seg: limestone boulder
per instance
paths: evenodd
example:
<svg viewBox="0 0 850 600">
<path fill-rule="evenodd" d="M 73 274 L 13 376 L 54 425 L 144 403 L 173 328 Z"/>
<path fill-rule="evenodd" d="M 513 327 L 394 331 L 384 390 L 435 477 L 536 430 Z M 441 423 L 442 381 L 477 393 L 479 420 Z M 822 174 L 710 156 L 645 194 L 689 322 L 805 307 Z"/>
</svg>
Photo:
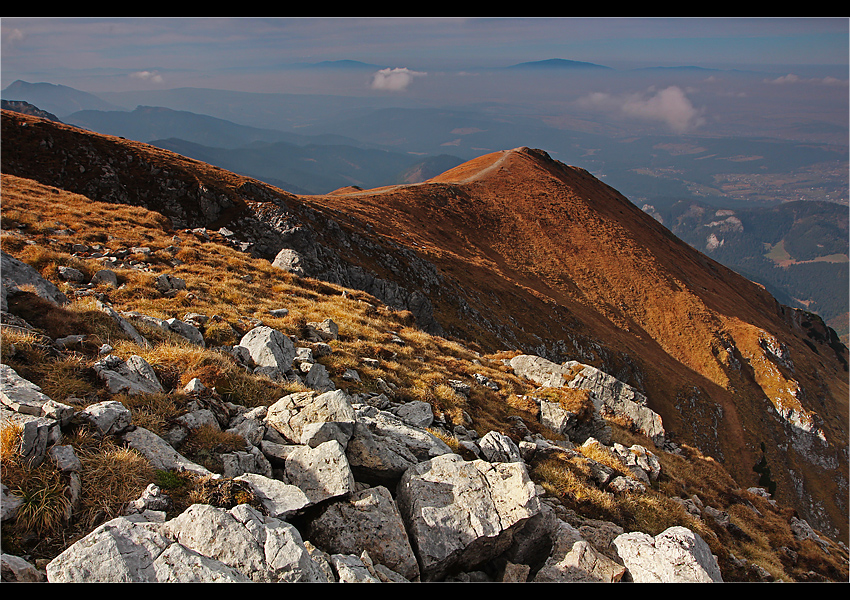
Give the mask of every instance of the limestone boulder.
<svg viewBox="0 0 850 600">
<path fill-rule="evenodd" d="M 286 519 L 298 513 L 312 504 L 306 494 L 298 487 L 277 479 L 254 473 L 245 473 L 234 479 L 246 483 L 254 495 L 262 504 L 264 509 L 269 516 L 281 519 Z"/>
<path fill-rule="evenodd" d="M 617 537 L 614 541 L 618 554 L 628 570 L 634 582 L 643 583 L 702 583 L 723 582 L 717 562 L 708 545 L 698 534 L 684 527 L 677 526 L 669 528 L 654 538 L 648 534 L 640 532 L 626 533 Z"/>
<path fill-rule="evenodd" d="M 350 466 L 359 480 L 376 483 L 393 484 L 412 466 L 440 455 L 451 454 L 452 450 L 447 444 L 426 430 L 409 425 L 392 413 L 370 406 L 366 406 L 357 410 L 357 418 L 352 436 L 348 443 L 346 451 Z"/>
<path fill-rule="evenodd" d="M 113 394 L 124 393 L 130 395 L 162 393 L 164 389 L 151 365 L 141 356 L 133 355 L 125 361 L 114 355 L 109 355 L 98 361 L 92 366 L 97 375 L 105 384 L 108 391 Z"/>
<path fill-rule="evenodd" d="M 308 536 L 311 541 L 333 554 L 355 555 L 365 550 L 375 563 L 383 565 L 409 580 L 419 579 L 419 568 L 400 514 L 389 490 L 382 486 L 376 486 L 353 494 L 349 497 L 336 500 L 326 505 L 310 523 Z"/>
<path fill-rule="evenodd" d="M 446 454 L 413 466 L 405 472 L 397 487 L 397 500 L 400 512 L 407 526 L 413 548 L 419 559 L 422 580 L 441 580 L 448 572 L 456 570 L 471 571 L 510 548 L 514 533 L 542 510 L 535 488 L 523 463 L 490 463 L 482 460 L 466 461 L 456 454 Z"/>
<path fill-rule="evenodd" d="M 0 364 L 0 402 L 10 410 L 19 413 L 39 417 L 55 418 L 62 425 L 66 425 L 74 415 L 73 407 L 54 401 L 43 393 L 40 387 L 19 376 L 17 372 L 6 364 Z"/>
<path fill-rule="evenodd" d="M 240 341 L 239 346 L 246 348 L 254 364 L 259 367 L 266 367 L 278 370 L 281 374 L 291 369 L 295 353 L 295 346 L 291 339 L 279 331 L 267 326 L 259 326 L 247 332 Z"/>
<path fill-rule="evenodd" d="M 353 433 L 356 415 L 349 396 L 344 390 L 334 390 L 323 393 L 313 392 L 298 392 L 285 396 L 268 408 L 265 420 L 266 425 L 272 428 L 292 444 L 300 444 L 306 427 L 311 438 L 317 436 L 315 428 L 310 429 L 309 425 L 326 424 L 336 433 L 331 434 L 326 431 L 327 439 L 335 439 L 345 446 Z"/>
<path fill-rule="evenodd" d="M 64 293 L 54 284 L 44 278 L 36 269 L 0 250 L 0 281 L 3 291 L 3 311 L 7 310 L 6 300 L 8 294 L 14 294 L 22 288 L 31 289 L 40 297 L 58 305 L 67 304 L 68 300 Z"/>
<path fill-rule="evenodd" d="M 38 466 L 44 461 L 49 447 L 60 442 L 62 438 L 61 428 L 57 420 L 44 417 L 39 417 L 15 412 L 2 408 L 0 412 L 0 418 L 4 427 L 11 424 L 20 429 L 20 434 L 17 442 L 17 453 L 32 466 Z"/>
<path fill-rule="evenodd" d="M 302 490 L 312 504 L 317 504 L 329 499 L 349 494 L 354 488 L 354 478 L 347 460 L 343 446 L 335 439 L 312 448 L 308 446 L 300 446 L 286 457 L 285 464 L 286 475 L 289 482 Z"/>
<path fill-rule="evenodd" d="M 207 476 L 212 474 L 208 469 L 191 461 L 180 454 L 166 441 L 147 429 L 140 427 L 135 427 L 123 434 L 122 438 L 128 446 L 140 452 L 156 469 L 167 470 L 186 471 L 200 475 Z"/>
<path fill-rule="evenodd" d="M 281 582 L 328 582 L 328 576 L 311 557 L 298 531 L 291 525 L 278 519 L 264 516 L 247 505 L 240 505 L 230 510 L 195 504 L 172 520 L 163 523 L 146 521 L 141 515 L 116 518 L 102 525 L 67 549 L 47 565 L 47 581 L 57 583 L 104 583 L 111 582 L 134 583 L 172 582 L 214 583 Z"/>
<path fill-rule="evenodd" d="M 512 439 L 506 435 L 496 431 L 490 431 L 479 440 L 478 444 L 485 459 L 491 462 L 521 462 L 522 458 L 518 447 Z"/>
<path fill-rule="evenodd" d="M 104 436 L 109 435 L 119 434 L 125 431 L 131 425 L 132 414 L 123 404 L 117 401 L 111 400 L 94 404 L 87 407 L 78 413 L 78 417 L 92 425 L 99 434 Z"/>
<path fill-rule="evenodd" d="M 534 582 L 565 583 L 571 582 L 592 583 L 600 582 L 611 583 L 621 581 L 626 571 L 625 567 L 601 553 L 589 542 L 582 537 L 578 530 L 569 524 L 562 521 L 556 535 L 552 550 L 545 564 L 535 575 Z"/>
</svg>

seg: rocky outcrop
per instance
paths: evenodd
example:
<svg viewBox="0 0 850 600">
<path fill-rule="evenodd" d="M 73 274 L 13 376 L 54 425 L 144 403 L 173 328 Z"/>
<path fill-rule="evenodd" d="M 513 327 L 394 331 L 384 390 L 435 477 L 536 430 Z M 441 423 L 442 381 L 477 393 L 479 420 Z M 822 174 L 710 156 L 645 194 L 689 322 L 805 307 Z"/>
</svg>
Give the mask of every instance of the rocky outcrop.
<svg viewBox="0 0 850 600">
<path fill-rule="evenodd" d="M 468 462 L 455 454 L 446 454 L 411 467 L 404 473 L 398 487 L 399 509 L 408 526 L 412 543 L 419 558 L 423 578 L 427 580 L 442 579 L 453 570 L 472 570 L 505 551 L 511 545 L 513 533 L 539 512 L 540 506 L 535 489 L 522 463 L 490 463 L 479 460 Z"/>
<path fill-rule="evenodd" d="M 530 355 L 518 355 L 510 360 L 510 364 L 516 374 L 542 386 L 557 388 L 564 387 L 589 390 L 596 410 L 602 415 L 609 414 L 624 418 L 631 422 L 638 431 L 650 438 L 659 446 L 663 445 L 665 434 L 661 417 L 646 406 L 647 398 L 633 387 L 594 367 L 574 361 L 568 361 L 560 365 L 538 356 Z M 561 433 L 566 426 L 563 416 L 553 421 L 560 422 Z"/>
<path fill-rule="evenodd" d="M 655 558 L 672 564 L 650 566 L 618 561 L 589 529 L 581 531 L 554 516 L 541 501 L 539 489 L 531 482 L 522 450 L 504 434 L 492 431 L 473 444 L 484 459 L 466 460 L 422 427 L 434 420 L 417 401 L 393 406 L 393 413 L 360 403 L 343 391 L 294 393 L 273 406 L 233 412 L 222 407 L 200 410 L 182 417 L 183 426 L 191 428 L 224 419 L 223 430 L 245 432 L 247 449 L 229 466 L 234 483 L 242 485 L 255 501 L 228 510 L 198 503 L 171 519 L 164 518 L 171 501 L 161 489 L 151 485 L 137 501 L 128 504 L 126 515 L 107 522 L 67 549 L 47 566 L 46 579 L 51 582 L 205 582 L 438 581 L 469 578 L 468 573 L 499 568 L 501 581 L 620 581 L 627 577 L 651 577 L 643 572 L 653 567 L 659 580 L 681 578 L 679 563 L 699 560 L 711 578 L 716 576 L 702 541 L 690 532 L 676 534 L 688 540 L 693 560 L 664 551 Z M 189 472 L 201 477 L 222 478 L 185 458 L 166 440 L 132 423 L 130 412 L 117 401 L 105 401 L 78 411 L 75 420 L 88 422 L 100 436 L 111 436 L 139 452 L 158 470 Z M 3 396 L 7 413 L 21 416 L 47 397 L 4 365 Z M 49 453 L 63 470 L 75 475 L 81 470 L 72 448 L 60 445 L 62 420 L 40 417 L 53 423 L 50 435 L 42 438 L 41 455 Z M 609 447 L 648 482 L 658 477 L 658 464 L 644 448 Z M 21 500 L 4 490 L 4 520 L 13 518 Z M 628 543 L 645 543 L 644 538 L 621 536 L 616 540 L 628 557 Z M 32 575 L 18 557 L 9 557 L 22 579 Z M 190 382 L 186 387 L 199 397 L 213 392 Z M 245 464 L 267 463 L 236 475 Z M 661 538 L 651 543 L 661 549 Z"/>
<path fill-rule="evenodd" d="M 16 293 L 24 289 L 32 289 L 36 295 L 57 305 L 65 305 L 68 301 L 66 295 L 54 284 L 45 279 L 31 266 L 9 255 L 5 252 L 0 251 L 0 289 L 2 289 L 2 306 L 0 310 L 7 311 L 7 301 L 8 295 Z"/>
</svg>

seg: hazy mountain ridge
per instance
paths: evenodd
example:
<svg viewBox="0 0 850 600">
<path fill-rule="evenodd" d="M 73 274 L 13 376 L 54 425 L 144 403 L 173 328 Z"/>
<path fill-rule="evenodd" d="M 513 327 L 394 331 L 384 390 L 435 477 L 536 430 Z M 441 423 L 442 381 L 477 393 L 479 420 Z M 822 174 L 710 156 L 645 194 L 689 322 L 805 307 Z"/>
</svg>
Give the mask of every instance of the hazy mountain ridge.
<svg viewBox="0 0 850 600">
<path fill-rule="evenodd" d="M 424 168 L 421 156 L 389 151 L 374 144 L 365 144 L 343 136 L 331 134 L 306 135 L 244 126 L 222 119 L 159 107 L 138 106 L 134 111 L 79 111 L 66 116 L 65 122 L 93 131 L 149 143 L 239 173 L 251 176 L 295 193 L 316 194 L 351 185 L 369 187 L 410 181 L 411 174 Z M 460 158 L 444 158 L 440 158 L 444 170 L 463 162 Z"/>
<path fill-rule="evenodd" d="M 330 192 L 338 188 L 347 186 L 374 187 L 404 182 L 411 175 L 426 167 L 428 160 L 421 157 L 378 150 L 363 149 L 337 145 L 296 145 L 284 142 L 266 143 L 256 142 L 247 147 L 229 149 L 209 147 L 174 139 L 150 141 L 153 145 L 273 184 L 277 181 L 286 183 L 277 186 L 294 193 L 319 194 Z M 462 161 L 451 157 L 450 162 L 455 165 Z"/>
<path fill-rule="evenodd" d="M 376 245 L 372 261 L 385 261 L 380 278 L 423 290 L 434 306 L 433 314 L 447 332 L 496 350 L 508 343 L 557 358 L 579 355 L 643 389 L 674 433 L 721 457 L 736 476 L 747 478 L 759 440 L 790 448 L 773 466 L 783 495 L 814 521 L 841 529 L 845 491 L 829 473 L 844 460 L 838 449 L 846 446 L 846 347 L 835 345 L 827 329 L 811 315 L 781 307 L 762 290 L 691 249 L 616 192 L 581 169 L 567 167 L 538 151 L 522 149 L 482 157 L 422 184 L 301 199 L 248 184 L 231 175 L 148 147 L 56 126 L 13 127 L 4 112 L 4 140 L 13 140 L 13 152 L 3 153 L 4 171 L 81 192 L 98 199 L 154 206 L 186 226 L 225 226 L 245 235 L 244 218 L 253 213 L 278 232 L 262 252 L 271 259 L 280 247 L 294 249 L 314 261 L 317 275 L 343 257 L 352 265 L 364 264 L 361 251 Z M 194 180 L 193 196 L 146 192 L 152 170 L 168 169 L 173 186 L 179 171 Z M 137 156 L 127 167 L 101 159 L 110 154 Z M 791 472 L 804 479 L 803 493 L 793 498 Z M 49 138 L 54 157 L 36 149 Z M 410 263 L 414 279 L 392 261 Z M 436 268 L 437 279 L 420 288 L 430 277 L 428 263 Z M 337 253 L 331 264 L 327 248 Z M 261 214 L 276 215 L 274 224 Z M 794 369 L 781 362 L 791 357 Z"/>
</svg>

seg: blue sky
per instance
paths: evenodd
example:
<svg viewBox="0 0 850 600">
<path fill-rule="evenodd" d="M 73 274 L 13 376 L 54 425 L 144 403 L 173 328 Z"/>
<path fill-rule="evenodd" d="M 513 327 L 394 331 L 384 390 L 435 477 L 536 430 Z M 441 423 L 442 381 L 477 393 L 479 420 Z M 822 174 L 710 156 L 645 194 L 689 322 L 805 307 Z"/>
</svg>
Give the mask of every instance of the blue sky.
<svg viewBox="0 0 850 600">
<path fill-rule="evenodd" d="M 829 65 L 848 68 L 848 18 L 827 18 L 289 18 L 2 18 L 2 86 L 18 79 L 59 83 L 92 91 L 123 88 L 192 86 L 275 91 L 275 84 L 266 78 L 295 63 L 350 59 L 397 68 L 428 71 L 511 65 L 520 62 L 558 58 L 592 62 L 618 68 L 691 65 L 728 68 L 762 68 L 805 69 L 807 65 Z"/>
</svg>

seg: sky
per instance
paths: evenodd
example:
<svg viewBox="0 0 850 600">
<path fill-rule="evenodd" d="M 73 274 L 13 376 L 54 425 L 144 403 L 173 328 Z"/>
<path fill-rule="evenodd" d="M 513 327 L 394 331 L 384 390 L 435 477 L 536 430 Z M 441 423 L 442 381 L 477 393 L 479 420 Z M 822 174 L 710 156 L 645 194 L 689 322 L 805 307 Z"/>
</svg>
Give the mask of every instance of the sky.
<svg viewBox="0 0 850 600">
<path fill-rule="evenodd" d="M 558 58 L 596 63 L 619 69 L 653 66 L 691 66 L 776 69 L 778 74 L 805 78 L 810 65 L 828 65 L 846 73 L 848 62 L 848 18 L 662 18 L 658 17 L 554 18 L 441 18 L 419 17 L 385 18 L 246 18 L 103 18 L 5 17 L 1 19 L 0 73 L 3 88 L 16 80 L 61 84 L 92 92 L 188 86 L 266 92 L 278 92 L 285 86 L 302 85 L 304 91 L 315 91 L 316 83 L 294 78 L 293 64 L 354 59 L 392 70 L 371 75 L 370 89 L 387 92 L 405 90 L 425 74 L 507 66 L 523 62 Z"/>
</svg>

